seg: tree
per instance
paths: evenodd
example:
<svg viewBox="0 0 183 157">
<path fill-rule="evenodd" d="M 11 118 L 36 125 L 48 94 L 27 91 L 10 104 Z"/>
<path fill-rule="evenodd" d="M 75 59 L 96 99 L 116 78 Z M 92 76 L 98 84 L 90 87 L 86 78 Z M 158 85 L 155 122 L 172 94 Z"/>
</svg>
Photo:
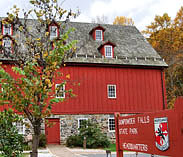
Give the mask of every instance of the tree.
<svg viewBox="0 0 183 157">
<path fill-rule="evenodd" d="M 5 110 L 2 112 L 0 112 L 0 147 L 0 151 L 1 151 L 3 156 L 6 157 L 14 157 L 14 156 L 18 157 L 22 154 L 23 150 L 23 135 L 19 134 L 17 129 L 15 125 L 13 124 L 19 122 L 19 123 L 23 123 L 22 119 L 16 114 L 13 113 L 13 110 L 8 109 L 10 110 Z"/>
<path fill-rule="evenodd" d="M 105 24 L 109 23 L 108 22 L 108 17 L 104 15 L 100 16 L 95 16 L 97 17 L 92 19 L 92 23 Z"/>
<path fill-rule="evenodd" d="M 183 31 L 182 27 L 183 21 L 183 7 L 181 7 L 181 8 L 178 12 L 175 19 L 173 20 L 169 17 L 167 13 L 163 14 L 163 16 L 156 16 L 154 20 L 147 28 L 143 33 L 147 36 L 148 36 L 148 40 L 150 43 L 155 49 L 165 60 L 168 64 L 169 65 L 168 69 L 166 69 L 165 73 L 166 79 L 167 99 L 169 107 L 172 107 L 174 103 L 177 96 L 179 96 L 183 95 L 183 78 L 182 80 L 183 74 L 183 70 L 182 72 L 183 66 L 183 48 L 182 44 L 183 40 Z"/>
<path fill-rule="evenodd" d="M 64 66 L 64 60 L 71 55 L 75 50 L 74 46 L 76 41 L 69 42 L 68 40 L 69 33 L 74 29 L 62 30 L 63 34 L 57 38 L 50 39 L 50 33 L 48 27 L 49 25 L 58 21 L 57 25 L 65 28 L 64 24 L 66 23 L 71 16 L 77 16 L 73 12 L 62 9 L 57 3 L 57 0 L 29 0 L 34 9 L 24 12 L 24 19 L 19 19 L 19 10 L 15 5 L 11 13 L 8 13 L 8 17 L 3 20 L 3 24 L 9 23 L 13 24 L 16 38 L 14 41 L 13 54 L 5 47 L 0 47 L 4 55 L 3 57 L 11 60 L 12 66 L 10 74 L 7 70 L 7 66 L 1 63 L 0 72 L 0 83 L 1 87 L 0 98 L 0 105 L 7 105 L 19 112 L 23 114 L 24 118 L 28 118 L 32 126 L 33 132 L 32 157 L 37 157 L 38 153 L 37 152 L 41 130 L 41 124 L 44 118 L 50 116 L 52 107 L 55 104 L 63 101 L 63 98 L 57 98 L 56 96 L 69 77 L 65 76 L 60 72 L 57 71 Z M 33 27 L 30 26 L 29 16 L 33 14 L 36 20 Z M 54 80 L 60 79 L 61 84 L 55 88 Z M 66 91 L 70 97 L 72 95 L 72 90 Z M 61 22 L 64 17 L 65 21 Z M 3 41 L 3 36 L 0 37 Z"/>
<path fill-rule="evenodd" d="M 134 20 L 133 22 L 132 18 L 130 18 L 123 16 L 117 16 L 114 20 L 113 24 L 118 25 L 122 25 L 127 26 L 128 25 L 133 26 L 134 24 Z"/>
</svg>

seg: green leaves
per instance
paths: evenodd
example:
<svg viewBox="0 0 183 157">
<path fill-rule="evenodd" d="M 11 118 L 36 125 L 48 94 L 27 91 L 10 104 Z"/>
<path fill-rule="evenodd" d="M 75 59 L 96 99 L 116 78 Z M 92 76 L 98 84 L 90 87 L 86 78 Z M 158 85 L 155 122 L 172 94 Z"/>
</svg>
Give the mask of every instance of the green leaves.
<svg viewBox="0 0 183 157">
<path fill-rule="evenodd" d="M 183 86 L 182 88 L 183 80 L 183 71 L 178 69 L 182 69 L 183 65 L 183 54 L 182 56 L 183 48 L 182 44 L 183 40 L 183 11 L 183 7 L 181 7 L 176 16 L 173 20 L 169 17 L 167 13 L 164 13 L 162 17 L 157 15 L 154 19 L 154 20 L 147 28 L 143 33 L 148 37 L 147 41 L 148 40 L 155 50 L 160 54 L 162 58 L 164 58 L 166 62 L 169 66 L 165 71 L 166 81 L 167 103 L 168 103 L 170 108 L 172 108 L 176 99 L 177 96 L 182 96 L 183 94 Z"/>
<path fill-rule="evenodd" d="M 70 33 L 75 30 L 72 28 L 65 32 L 64 28 L 65 28 L 62 17 L 66 17 L 67 19 L 72 16 L 76 16 L 72 12 L 68 12 L 60 7 L 56 0 L 30 0 L 30 4 L 33 5 L 32 9 L 28 11 L 23 13 L 24 18 L 20 20 L 18 16 L 19 10 L 15 5 L 8 17 L 8 22 L 12 22 L 14 29 L 16 33 L 14 37 L 15 37 L 17 42 L 13 45 L 14 47 L 13 55 L 9 56 L 14 64 L 9 65 L 7 67 L 0 63 L 0 88 L 4 89 L 0 93 L 0 104 L 5 106 L 5 104 L 19 112 L 23 113 L 23 115 L 29 119 L 34 129 L 39 131 L 33 132 L 39 137 L 40 126 L 43 118 L 45 118 L 51 115 L 51 110 L 53 105 L 61 102 L 66 99 L 60 98 L 56 98 L 56 94 L 54 86 L 57 79 L 62 80 L 64 83 L 65 75 L 57 76 L 57 72 L 60 71 L 61 67 L 64 63 L 65 58 L 69 56 L 74 50 L 73 45 L 74 47 L 77 41 L 70 41 L 68 40 Z M 57 39 L 52 40 L 50 37 L 50 33 L 49 26 L 53 21 L 58 25 L 60 34 Z M 38 20 L 31 20 L 29 19 L 32 14 Z M 67 95 L 73 96 L 72 90 L 68 90 Z M 55 20 L 59 20 L 58 24 Z"/>
<path fill-rule="evenodd" d="M 52 98 L 54 99 L 50 99 L 50 102 L 51 104 L 56 103 L 62 102 L 64 100 L 61 98 Z"/>
<path fill-rule="evenodd" d="M 79 127 L 79 134 L 77 135 L 73 135 L 68 138 L 66 144 L 67 146 L 71 147 L 76 146 L 74 147 L 82 146 L 83 144 L 83 140 L 85 136 L 86 139 L 86 144 L 87 148 L 99 148 L 108 147 L 110 144 L 110 142 L 105 134 L 103 133 L 102 132 L 97 123 L 95 123 L 89 120 L 83 120 L 81 124 L 82 124 L 80 129 Z"/>
<path fill-rule="evenodd" d="M 18 115 L 14 114 L 13 110 L 5 110 L 1 112 L 0 113 L 0 151 L 1 151 L 3 156 L 6 157 L 14 157 L 14 155 L 18 157 L 22 154 L 23 150 L 23 135 L 18 134 L 18 131 L 15 125 L 13 125 L 17 122 L 22 122 L 22 117 L 21 119 Z"/>
<path fill-rule="evenodd" d="M 21 75 L 25 75 L 25 72 L 20 68 L 16 67 L 12 67 L 12 70 Z"/>
</svg>

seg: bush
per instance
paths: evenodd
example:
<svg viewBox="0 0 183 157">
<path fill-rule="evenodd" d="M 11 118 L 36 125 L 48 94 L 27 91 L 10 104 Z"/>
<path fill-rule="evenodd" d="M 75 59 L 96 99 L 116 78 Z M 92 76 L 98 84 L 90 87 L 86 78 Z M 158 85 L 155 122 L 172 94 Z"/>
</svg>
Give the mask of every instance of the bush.
<svg viewBox="0 0 183 157">
<path fill-rule="evenodd" d="M 28 142 L 24 142 L 23 149 L 24 151 L 28 151 L 32 149 L 31 145 L 28 144 Z"/>
<path fill-rule="evenodd" d="M 15 156 L 18 157 L 22 154 L 23 150 L 23 135 L 19 134 L 18 135 L 18 131 L 14 123 L 18 122 L 22 122 L 22 120 L 17 114 L 13 113 L 13 111 L 9 109 L 2 112 L 0 112 L 0 151 L 1 151 L 3 156 L 6 157 L 11 157 Z"/>
<path fill-rule="evenodd" d="M 40 136 L 39 147 L 41 147 L 45 148 L 46 147 L 46 143 L 47 143 L 45 134 L 41 134 Z"/>
<path fill-rule="evenodd" d="M 66 146 L 71 147 L 76 147 L 74 146 L 82 147 L 83 141 L 80 137 L 81 136 L 75 135 L 71 135 L 73 136 L 69 136 L 66 142 Z"/>
<path fill-rule="evenodd" d="M 67 140 L 66 145 L 70 147 L 79 146 L 79 147 L 83 146 L 83 142 L 85 136 L 86 138 L 86 147 L 89 148 L 96 148 L 100 147 L 101 148 L 108 147 L 110 144 L 110 142 L 105 134 L 103 134 L 101 130 L 96 123 L 94 123 L 90 121 L 86 121 L 82 123 L 82 128 L 79 129 L 79 134 L 77 135 L 70 136 Z"/>
</svg>

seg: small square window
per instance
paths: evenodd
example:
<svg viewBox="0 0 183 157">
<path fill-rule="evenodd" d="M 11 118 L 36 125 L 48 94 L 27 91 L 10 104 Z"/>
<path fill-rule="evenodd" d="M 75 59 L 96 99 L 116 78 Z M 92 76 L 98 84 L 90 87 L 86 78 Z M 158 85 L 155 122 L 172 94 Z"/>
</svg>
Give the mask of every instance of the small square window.
<svg viewBox="0 0 183 157">
<path fill-rule="evenodd" d="M 107 88 L 108 94 L 108 98 L 116 98 L 116 85 L 108 85 Z"/>
<path fill-rule="evenodd" d="M 56 98 L 65 98 L 65 85 L 63 84 L 56 84 Z"/>
<path fill-rule="evenodd" d="M 7 35 L 5 34 L 10 35 L 12 35 L 12 28 L 11 30 L 12 25 L 10 24 L 3 24 L 3 35 Z"/>
<path fill-rule="evenodd" d="M 13 125 L 16 126 L 17 130 L 18 130 L 18 134 L 20 134 L 24 135 L 25 133 L 25 124 L 24 124 L 21 122 L 14 122 Z"/>
<path fill-rule="evenodd" d="M 103 30 L 97 30 L 95 31 L 96 35 L 96 40 L 98 41 L 102 41 L 103 40 L 102 31 Z"/>
<path fill-rule="evenodd" d="M 83 126 L 83 122 L 88 120 L 88 118 L 79 118 L 78 121 L 78 128 L 81 128 Z"/>
<path fill-rule="evenodd" d="M 105 57 L 112 58 L 112 46 L 105 46 Z"/>
<path fill-rule="evenodd" d="M 18 130 L 18 133 L 21 134 L 25 134 L 25 125 L 24 124 L 20 122 L 16 122 L 16 126 Z"/>
<path fill-rule="evenodd" d="M 58 27 L 56 26 L 50 26 L 50 39 L 53 39 L 58 37 Z"/>
<path fill-rule="evenodd" d="M 10 38 L 7 37 L 3 39 L 3 46 L 6 48 L 11 48 L 12 42 Z"/>
<path fill-rule="evenodd" d="M 109 118 L 108 121 L 108 128 L 109 132 L 114 132 L 115 130 L 115 119 L 113 118 Z"/>
</svg>

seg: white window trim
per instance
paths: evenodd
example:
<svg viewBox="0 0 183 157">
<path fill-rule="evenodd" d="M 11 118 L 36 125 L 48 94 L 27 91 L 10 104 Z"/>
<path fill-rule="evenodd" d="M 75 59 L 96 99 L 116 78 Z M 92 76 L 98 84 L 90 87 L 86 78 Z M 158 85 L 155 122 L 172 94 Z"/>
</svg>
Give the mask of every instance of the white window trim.
<svg viewBox="0 0 183 157">
<path fill-rule="evenodd" d="M 105 51 L 105 57 L 108 58 L 112 58 L 113 56 L 113 47 L 110 45 L 105 45 L 104 47 Z M 111 47 L 109 48 L 111 48 L 111 55 L 109 56 L 106 55 L 107 54 L 106 49 L 107 48 Z"/>
<path fill-rule="evenodd" d="M 24 121 L 24 119 L 22 125 L 23 129 L 20 133 L 19 127 L 18 129 L 17 124 L 17 123 L 21 123 L 19 122 L 14 122 L 13 125 L 15 125 L 18 130 L 18 134 L 26 135 L 25 134 L 25 132 L 26 128 L 24 123 L 23 125 Z"/>
<path fill-rule="evenodd" d="M 78 130 L 80 127 L 80 120 L 88 120 L 88 118 L 78 118 Z"/>
<path fill-rule="evenodd" d="M 63 88 L 64 92 L 63 90 L 63 96 L 57 96 L 57 91 L 56 94 L 56 98 L 65 98 L 65 85 L 64 83 Z M 59 85 L 61 84 L 57 84 L 56 83 L 55 88 L 56 89 L 58 85 Z M 55 91 L 56 91 L 57 90 L 55 90 Z"/>
<path fill-rule="evenodd" d="M 96 41 L 103 41 L 103 31 L 101 30 L 95 30 L 95 36 Z M 97 38 L 96 33 L 97 31 L 100 32 L 100 36 L 101 34 L 100 39 L 97 39 L 96 36 Z"/>
<path fill-rule="evenodd" d="M 3 24 L 3 35 L 6 35 L 7 34 L 11 36 L 12 34 L 12 24 Z M 10 25 L 9 30 L 10 28 L 9 33 L 5 33 L 5 25 Z"/>
<path fill-rule="evenodd" d="M 115 118 L 108 118 L 108 131 L 111 132 L 115 132 L 115 128 L 114 130 L 110 130 L 109 121 L 110 119 L 114 119 L 115 121 Z"/>
<path fill-rule="evenodd" d="M 107 92 L 108 98 L 113 99 L 117 98 L 116 87 L 116 85 L 114 84 L 108 84 L 107 87 Z M 115 97 L 109 97 L 109 88 L 110 86 L 114 86 L 115 88 Z"/>
<path fill-rule="evenodd" d="M 58 37 L 58 27 L 54 25 L 50 25 L 49 28 L 50 34 L 50 38 L 51 40 Z M 56 36 L 52 36 L 51 33 L 51 27 L 56 27 Z"/>
<path fill-rule="evenodd" d="M 13 53 L 13 42 L 11 38 L 7 37 L 6 37 L 2 39 L 2 46 L 4 47 L 5 51 L 12 53 Z M 4 44 L 7 39 L 9 43 L 10 42 L 9 46 L 8 47 L 4 46 Z"/>
</svg>

